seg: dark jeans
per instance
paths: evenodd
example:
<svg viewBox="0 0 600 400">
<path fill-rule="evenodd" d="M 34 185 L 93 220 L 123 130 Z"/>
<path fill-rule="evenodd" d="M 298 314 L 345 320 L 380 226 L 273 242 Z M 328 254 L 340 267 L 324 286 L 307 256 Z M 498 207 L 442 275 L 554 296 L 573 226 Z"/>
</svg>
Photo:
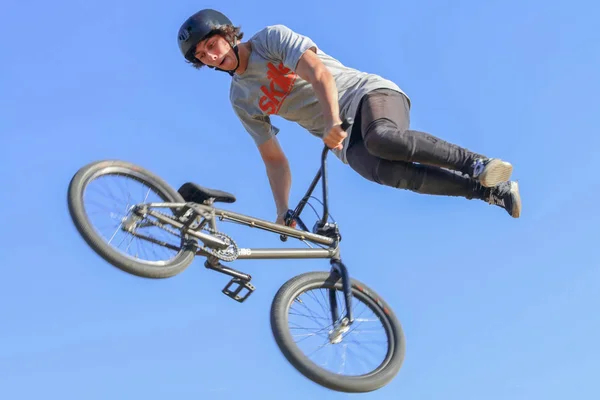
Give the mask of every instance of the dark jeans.
<svg viewBox="0 0 600 400">
<path fill-rule="evenodd" d="M 409 129 L 409 106 L 407 98 L 399 92 L 386 89 L 379 89 L 371 92 L 364 96 L 357 111 L 347 152 L 347 159 L 350 166 L 363 177 L 379 184 L 426 194 L 464 197 L 468 199 L 476 198 L 483 199 L 485 195 L 485 189 L 475 180 L 466 175 L 472 162 L 481 155 L 445 141 L 426 133 Z"/>
</svg>

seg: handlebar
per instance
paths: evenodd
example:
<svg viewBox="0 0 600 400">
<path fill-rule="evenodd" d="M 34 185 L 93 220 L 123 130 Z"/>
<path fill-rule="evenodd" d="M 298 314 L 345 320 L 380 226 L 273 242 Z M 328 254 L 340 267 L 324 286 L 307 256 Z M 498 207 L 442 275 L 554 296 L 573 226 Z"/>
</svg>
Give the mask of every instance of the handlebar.
<svg viewBox="0 0 600 400">
<path fill-rule="evenodd" d="M 289 227 L 293 220 L 299 217 L 310 195 L 314 189 L 319 179 L 322 179 L 323 211 L 323 215 L 321 221 L 323 225 L 326 223 L 329 216 L 328 212 L 327 189 L 326 166 L 326 159 L 330 149 L 327 145 L 325 145 L 321 156 L 321 167 L 317 175 L 311 184 L 306 194 L 294 211 L 288 210 L 285 217 L 285 225 Z M 353 118 L 347 118 L 342 121 L 340 126 L 342 130 L 347 131 L 349 127 L 353 124 Z M 280 235 L 280 241 L 287 241 L 287 235 Z"/>
</svg>

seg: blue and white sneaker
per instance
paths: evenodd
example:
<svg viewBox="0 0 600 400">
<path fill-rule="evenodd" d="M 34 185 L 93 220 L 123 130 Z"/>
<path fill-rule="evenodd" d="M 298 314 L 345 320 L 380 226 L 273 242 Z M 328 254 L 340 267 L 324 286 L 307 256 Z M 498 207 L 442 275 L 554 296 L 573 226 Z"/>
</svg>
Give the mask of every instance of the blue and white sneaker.
<svg viewBox="0 0 600 400">
<path fill-rule="evenodd" d="M 508 162 L 495 158 L 485 159 L 487 158 L 477 158 L 471 166 L 470 174 L 469 175 L 480 182 L 483 187 L 496 187 L 499 183 L 509 181 L 513 171 L 513 166 Z"/>
<path fill-rule="evenodd" d="M 521 200 L 518 183 L 514 181 L 509 182 L 502 182 L 495 187 L 489 189 L 489 190 L 486 200 L 489 204 L 498 206 L 505 209 L 513 218 L 519 218 L 521 213 Z"/>
</svg>

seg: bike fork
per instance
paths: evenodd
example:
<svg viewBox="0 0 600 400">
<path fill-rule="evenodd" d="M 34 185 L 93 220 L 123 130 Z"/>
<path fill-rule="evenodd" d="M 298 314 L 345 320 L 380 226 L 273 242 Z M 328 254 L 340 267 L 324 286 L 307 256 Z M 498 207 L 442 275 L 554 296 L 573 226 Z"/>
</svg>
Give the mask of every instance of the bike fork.
<svg viewBox="0 0 600 400">
<path fill-rule="evenodd" d="M 346 313 L 345 317 L 347 320 L 347 324 L 351 324 L 353 322 L 352 303 L 352 295 L 350 278 L 346 266 L 338 259 L 331 259 L 332 270 L 331 268 L 332 274 L 335 274 L 341 278 L 346 308 Z M 339 315 L 336 292 L 336 289 L 330 289 L 329 293 L 332 321 L 334 325 L 338 321 Z"/>
</svg>

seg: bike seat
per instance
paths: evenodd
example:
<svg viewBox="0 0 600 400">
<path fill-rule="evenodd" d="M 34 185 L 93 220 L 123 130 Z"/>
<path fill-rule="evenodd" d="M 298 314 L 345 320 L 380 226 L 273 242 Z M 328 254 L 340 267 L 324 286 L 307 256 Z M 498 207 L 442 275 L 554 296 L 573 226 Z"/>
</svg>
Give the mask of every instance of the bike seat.
<svg viewBox="0 0 600 400">
<path fill-rule="evenodd" d="M 207 188 L 191 182 L 185 182 L 178 190 L 185 201 L 199 203 L 201 204 L 212 198 L 216 202 L 233 203 L 237 200 L 234 195 L 224 191 Z"/>
</svg>

